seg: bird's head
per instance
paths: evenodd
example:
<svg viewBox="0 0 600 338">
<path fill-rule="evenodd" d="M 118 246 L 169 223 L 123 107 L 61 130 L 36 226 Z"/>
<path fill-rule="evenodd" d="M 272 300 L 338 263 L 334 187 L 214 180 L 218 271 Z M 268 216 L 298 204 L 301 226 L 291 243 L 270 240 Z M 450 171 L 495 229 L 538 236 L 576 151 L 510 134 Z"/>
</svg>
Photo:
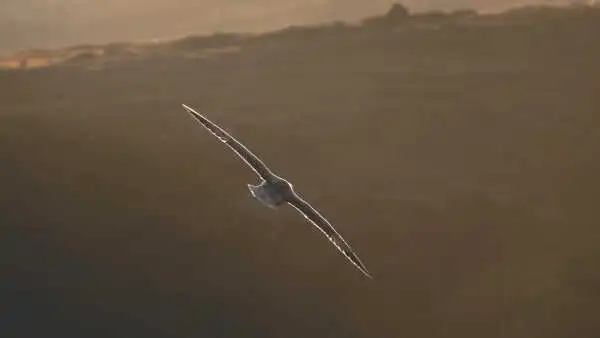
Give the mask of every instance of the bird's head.
<svg viewBox="0 0 600 338">
<path fill-rule="evenodd" d="M 276 177 L 273 181 L 273 184 L 280 188 L 284 188 L 293 189 L 293 185 L 289 182 L 286 180 L 280 177 Z"/>
</svg>

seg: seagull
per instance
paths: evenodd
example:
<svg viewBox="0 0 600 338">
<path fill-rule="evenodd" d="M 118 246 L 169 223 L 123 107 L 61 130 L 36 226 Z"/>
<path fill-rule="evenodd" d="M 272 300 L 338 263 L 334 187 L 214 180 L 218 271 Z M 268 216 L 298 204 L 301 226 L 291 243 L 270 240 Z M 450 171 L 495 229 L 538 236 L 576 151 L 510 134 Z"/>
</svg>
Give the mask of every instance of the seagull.
<svg viewBox="0 0 600 338">
<path fill-rule="evenodd" d="M 334 228 L 329 221 L 307 202 L 302 199 L 294 192 L 292 184 L 286 180 L 276 175 L 254 154 L 249 149 L 220 127 L 187 105 L 182 104 L 183 108 L 189 113 L 201 124 L 236 153 L 259 177 L 261 181 L 258 185 L 247 184 L 253 197 L 270 208 L 274 209 L 286 203 L 292 206 L 298 211 L 311 223 L 326 235 L 326 236 L 347 259 L 367 277 L 372 278 L 365 266 L 354 251 Z"/>
</svg>

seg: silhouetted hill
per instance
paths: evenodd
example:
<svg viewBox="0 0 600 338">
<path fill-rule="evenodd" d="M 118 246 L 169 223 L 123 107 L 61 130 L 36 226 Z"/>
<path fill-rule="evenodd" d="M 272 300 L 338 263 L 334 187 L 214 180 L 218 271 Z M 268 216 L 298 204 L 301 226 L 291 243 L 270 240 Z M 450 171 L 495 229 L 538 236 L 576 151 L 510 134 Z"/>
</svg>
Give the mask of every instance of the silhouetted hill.
<svg viewBox="0 0 600 338">
<path fill-rule="evenodd" d="M 398 23 L 382 25 L 336 23 L 312 27 L 294 27 L 261 35 L 223 34 L 164 42 L 77 46 L 56 51 L 29 51 L 4 60 L 31 68 L 0 71 L 0 323 L 0 337 L 462 337 L 597 337 L 600 333 L 596 308 L 600 279 L 596 263 L 600 260 L 597 198 L 600 194 L 599 119 L 600 58 L 598 9 L 589 8 L 540 9 L 489 15 L 469 13 L 409 13 Z M 186 114 L 180 103 L 196 107 L 249 145 L 275 171 L 292 181 L 297 192 L 320 209 L 353 246 L 375 277 L 366 280 L 315 230 L 290 207 L 274 212 L 252 200 L 245 184 L 256 181 L 253 172 Z"/>
<path fill-rule="evenodd" d="M 548 40 L 553 40 L 555 34 L 562 35 L 555 38 L 568 40 L 573 35 L 581 34 L 584 36 L 575 38 L 591 42 L 595 38 L 594 32 L 600 25 L 600 7 L 586 6 L 555 7 L 547 6 L 527 6 L 514 8 L 498 14 L 479 14 L 475 11 L 466 9 L 448 12 L 436 11 L 412 13 L 404 6 L 396 4 L 384 15 L 367 18 L 359 25 L 338 22 L 314 26 L 293 26 L 280 30 L 262 34 L 218 33 L 206 36 L 192 36 L 173 41 L 141 43 L 119 43 L 104 45 L 85 45 L 56 50 L 33 50 L 25 51 L 0 59 L 0 69 L 34 68 L 65 64 L 80 64 L 86 60 L 97 64 L 109 60 L 113 63 L 120 58 L 124 60 L 172 57 L 204 57 L 215 54 L 214 51 L 236 49 L 244 45 L 263 46 L 267 49 L 271 48 L 270 41 L 279 41 L 285 45 L 295 43 L 299 40 L 331 41 L 334 46 L 348 40 L 356 42 L 367 35 L 370 40 L 387 40 L 390 34 L 396 34 L 395 45 L 412 41 L 424 45 L 441 42 L 451 44 L 461 40 L 471 44 L 471 39 L 487 40 L 498 43 L 498 39 L 507 39 L 508 45 L 502 46 L 508 49 L 520 48 L 519 41 L 542 38 Z M 440 31 L 434 35 L 430 31 Z"/>
</svg>

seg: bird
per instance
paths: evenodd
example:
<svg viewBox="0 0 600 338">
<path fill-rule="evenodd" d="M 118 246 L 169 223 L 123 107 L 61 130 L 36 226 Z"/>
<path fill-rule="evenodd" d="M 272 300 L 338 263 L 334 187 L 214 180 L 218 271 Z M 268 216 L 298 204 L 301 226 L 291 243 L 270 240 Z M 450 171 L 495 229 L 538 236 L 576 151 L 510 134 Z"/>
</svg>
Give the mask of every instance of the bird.
<svg viewBox="0 0 600 338">
<path fill-rule="evenodd" d="M 252 196 L 263 204 L 270 208 L 275 209 L 284 204 L 288 204 L 294 208 L 326 236 L 337 249 L 361 272 L 368 278 L 373 278 L 356 253 L 324 216 L 307 202 L 300 197 L 294 190 L 293 185 L 285 179 L 273 173 L 263 162 L 260 158 L 253 153 L 243 144 L 216 124 L 212 122 L 202 114 L 185 104 L 182 105 L 184 109 L 203 126 L 238 155 L 259 177 L 260 183 L 256 185 L 247 184 L 249 190 Z"/>
</svg>

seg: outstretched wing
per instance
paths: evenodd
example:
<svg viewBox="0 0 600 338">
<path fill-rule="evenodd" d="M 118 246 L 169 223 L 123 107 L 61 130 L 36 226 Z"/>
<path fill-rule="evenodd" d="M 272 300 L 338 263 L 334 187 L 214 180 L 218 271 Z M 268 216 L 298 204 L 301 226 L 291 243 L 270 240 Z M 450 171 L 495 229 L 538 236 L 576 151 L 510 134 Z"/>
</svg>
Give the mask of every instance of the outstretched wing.
<svg viewBox="0 0 600 338">
<path fill-rule="evenodd" d="M 342 237 L 334 228 L 325 217 L 324 217 L 308 203 L 295 194 L 287 202 L 295 208 L 314 225 L 325 234 L 328 238 L 346 257 L 354 265 L 364 274 L 368 277 L 372 278 L 364 265 L 353 250 Z"/>
<path fill-rule="evenodd" d="M 220 140 L 223 142 L 229 147 L 241 158 L 263 179 L 269 181 L 273 174 L 265 164 L 245 146 L 217 125 L 209 120 L 205 117 L 188 106 L 184 104 L 182 106 L 196 119 L 207 129 Z"/>
</svg>

